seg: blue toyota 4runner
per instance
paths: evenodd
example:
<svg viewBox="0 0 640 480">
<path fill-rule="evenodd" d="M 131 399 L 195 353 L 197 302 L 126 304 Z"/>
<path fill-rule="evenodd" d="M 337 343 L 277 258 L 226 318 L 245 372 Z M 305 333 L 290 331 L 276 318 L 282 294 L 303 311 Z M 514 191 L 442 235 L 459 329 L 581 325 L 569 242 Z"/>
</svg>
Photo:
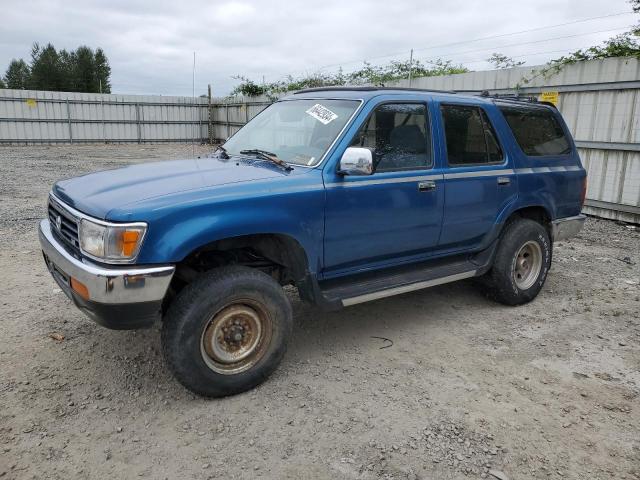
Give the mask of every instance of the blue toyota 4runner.
<svg viewBox="0 0 640 480">
<path fill-rule="evenodd" d="M 553 242 L 575 235 L 586 218 L 580 214 L 586 187 L 586 175 L 567 127 L 555 107 L 536 103 L 432 91 L 374 88 L 324 88 L 301 91 L 271 105 L 206 158 L 143 164 L 60 181 L 51 189 L 47 219 L 40 223 L 39 233 L 45 261 L 55 280 L 79 308 L 100 324 L 113 329 L 146 328 L 161 318 L 163 353 L 176 379 L 195 393 L 213 397 L 238 393 L 261 383 L 281 362 L 292 327 L 292 311 L 282 286 L 295 285 L 302 299 L 330 310 L 475 276 L 490 298 L 515 306 L 533 300 L 542 288 L 551 263 Z"/>
</svg>

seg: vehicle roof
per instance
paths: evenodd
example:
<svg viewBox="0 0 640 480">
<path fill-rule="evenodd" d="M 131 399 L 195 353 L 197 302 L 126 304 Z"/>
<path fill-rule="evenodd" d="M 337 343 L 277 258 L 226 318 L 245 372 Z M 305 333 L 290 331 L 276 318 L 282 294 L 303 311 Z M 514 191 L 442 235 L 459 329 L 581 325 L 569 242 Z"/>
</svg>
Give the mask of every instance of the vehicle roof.
<svg viewBox="0 0 640 480">
<path fill-rule="evenodd" d="M 330 87 L 310 88 L 296 92 L 286 97 L 287 99 L 321 98 L 362 100 L 366 101 L 372 98 L 382 95 L 418 95 L 422 94 L 441 99 L 471 100 L 475 103 L 482 103 L 505 102 L 531 106 L 544 105 L 544 102 L 532 102 L 525 99 L 497 97 L 493 97 L 489 95 L 482 95 L 445 90 L 435 90 L 412 88 L 390 87 L 355 86 L 353 87 Z"/>
<path fill-rule="evenodd" d="M 453 96 L 460 97 L 460 95 L 453 91 L 419 89 L 415 88 L 383 87 L 362 86 L 356 86 L 352 87 L 328 87 L 312 88 L 306 89 L 296 92 L 287 98 L 334 98 L 357 99 L 367 100 L 374 97 L 384 95 L 429 94 L 427 95 L 442 94 L 446 96 Z"/>
</svg>

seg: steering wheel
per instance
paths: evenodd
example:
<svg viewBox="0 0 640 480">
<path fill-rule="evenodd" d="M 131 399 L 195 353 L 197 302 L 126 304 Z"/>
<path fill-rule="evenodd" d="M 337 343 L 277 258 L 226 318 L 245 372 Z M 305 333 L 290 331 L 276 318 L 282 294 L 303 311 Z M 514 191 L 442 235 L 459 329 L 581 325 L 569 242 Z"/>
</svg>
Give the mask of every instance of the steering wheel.
<svg viewBox="0 0 640 480">
<path fill-rule="evenodd" d="M 390 145 L 386 144 L 376 148 L 373 153 L 374 170 L 377 170 L 380 164 L 384 160 L 390 160 L 386 156 L 394 150 Z"/>
</svg>

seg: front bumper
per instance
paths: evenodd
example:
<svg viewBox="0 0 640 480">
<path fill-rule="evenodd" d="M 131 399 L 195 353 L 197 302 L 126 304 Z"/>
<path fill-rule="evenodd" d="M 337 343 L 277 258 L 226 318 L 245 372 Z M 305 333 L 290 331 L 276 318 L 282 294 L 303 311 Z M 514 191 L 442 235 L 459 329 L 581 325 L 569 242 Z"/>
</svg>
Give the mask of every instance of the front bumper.
<svg viewBox="0 0 640 480">
<path fill-rule="evenodd" d="M 48 220 L 42 220 L 39 226 L 39 237 L 46 265 L 56 282 L 77 307 L 99 324 L 111 329 L 131 329 L 149 327 L 161 316 L 162 303 L 175 270 L 173 265 L 144 267 L 128 266 L 102 266 L 84 259 L 78 259 L 73 255 L 54 237 Z M 86 291 L 82 295 L 71 286 L 72 278 L 86 287 Z"/>
<path fill-rule="evenodd" d="M 586 217 L 585 215 L 581 214 L 576 216 L 562 218 L 552 221 L 552 235 L 554 241 L 561 241 L 572 237 L 578 234 L 582 230 Z"/>
</svg>

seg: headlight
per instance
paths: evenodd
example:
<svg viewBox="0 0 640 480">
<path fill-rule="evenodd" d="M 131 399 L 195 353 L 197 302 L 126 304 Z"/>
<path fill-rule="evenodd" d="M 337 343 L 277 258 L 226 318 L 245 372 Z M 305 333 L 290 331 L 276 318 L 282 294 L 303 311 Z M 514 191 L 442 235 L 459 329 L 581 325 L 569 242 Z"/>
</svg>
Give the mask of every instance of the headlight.
<svg viewBox="0 0 640 480">
<path fill-rule="evenodd" d="M 147 226 L 145 223 L 124 224 L 120 225 L 116 224 L 99 224 L 82 218 L 79 235 L 81 251 L 92 257 L 108 261 L 121 262 L 125 262 L 134 259 L 138 254 Z"/>
</svg>

